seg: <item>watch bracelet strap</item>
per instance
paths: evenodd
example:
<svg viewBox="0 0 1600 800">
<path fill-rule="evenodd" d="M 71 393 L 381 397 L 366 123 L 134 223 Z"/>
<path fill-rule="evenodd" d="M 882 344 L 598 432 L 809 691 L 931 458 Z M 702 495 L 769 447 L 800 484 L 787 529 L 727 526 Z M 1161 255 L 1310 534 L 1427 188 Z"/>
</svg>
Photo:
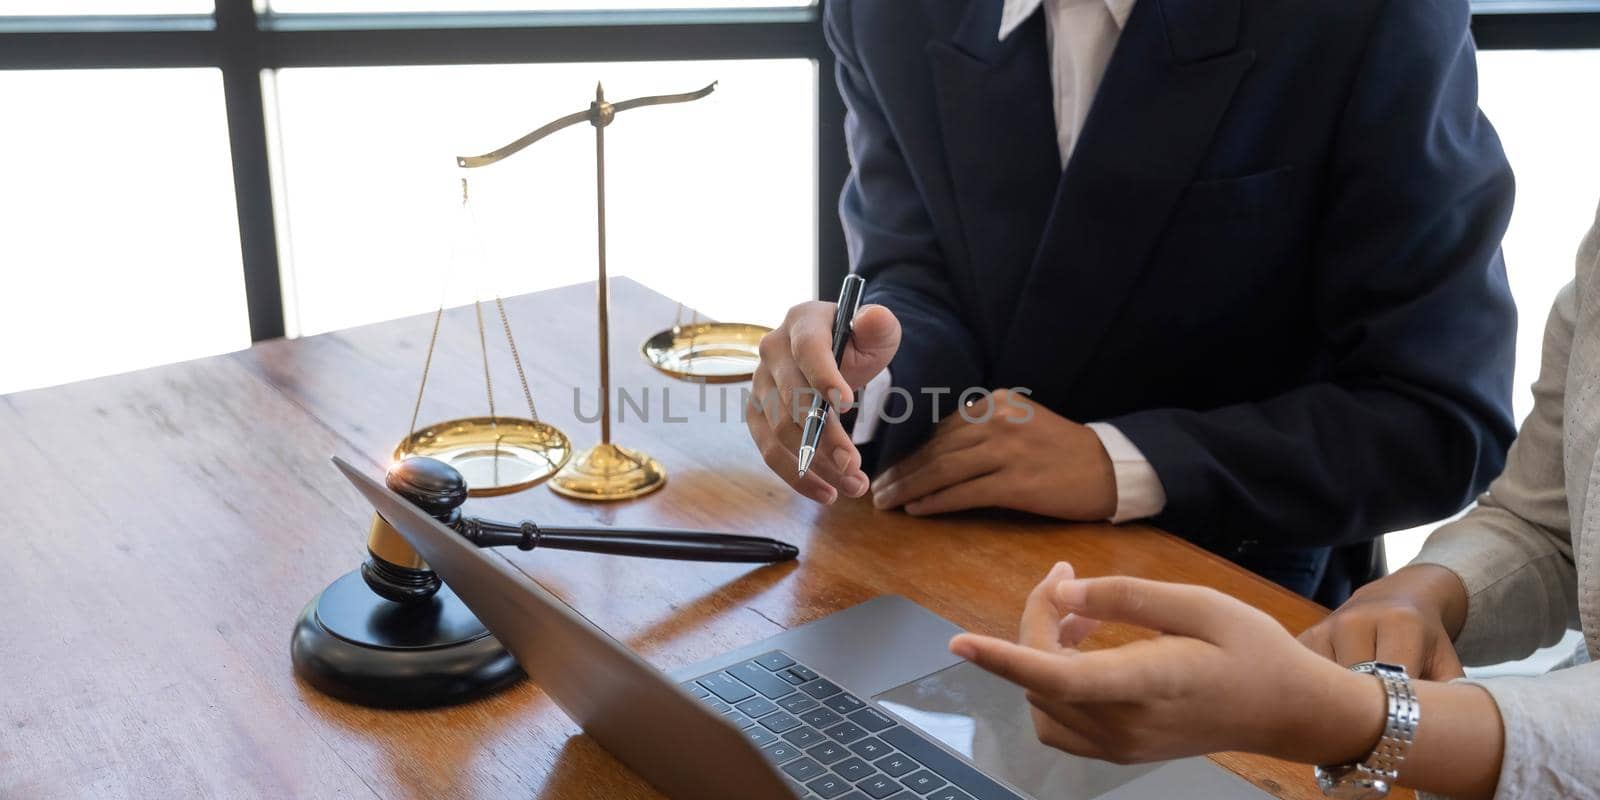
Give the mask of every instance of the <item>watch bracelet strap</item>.
<svg viewBox="0 0 1600 800">
<path fill-rule="evenodd" d="M 1374 675 L 1382 682 L 1386 699 L 1386 715 L 1383 733 L 1370 756 L 1360 765 L 1392 781 L 1396 778 L 1414 740 L 1420 717 L 1420 709 L 1412 683 L 1402 670 L 1398 673 L 1364 664 L 1357 667 L 1357 671 Z"/>
</svg>

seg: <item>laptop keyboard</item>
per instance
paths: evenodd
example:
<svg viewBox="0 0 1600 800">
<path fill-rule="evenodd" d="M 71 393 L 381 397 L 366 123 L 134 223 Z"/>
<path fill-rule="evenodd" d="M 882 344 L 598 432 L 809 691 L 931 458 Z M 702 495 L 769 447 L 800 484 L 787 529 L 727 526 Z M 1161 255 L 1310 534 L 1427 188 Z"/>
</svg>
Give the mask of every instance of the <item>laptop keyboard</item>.
<svg viewBox="0 0 1600 800">
<path fill-rule="evenodd" d="M 1017 795 L 860 699 L 778 650 L 683 684 L 694 696 L 731 720 L 786 777 L 798 797 L 828 800 L 1020 800 Z"/>
</svg>

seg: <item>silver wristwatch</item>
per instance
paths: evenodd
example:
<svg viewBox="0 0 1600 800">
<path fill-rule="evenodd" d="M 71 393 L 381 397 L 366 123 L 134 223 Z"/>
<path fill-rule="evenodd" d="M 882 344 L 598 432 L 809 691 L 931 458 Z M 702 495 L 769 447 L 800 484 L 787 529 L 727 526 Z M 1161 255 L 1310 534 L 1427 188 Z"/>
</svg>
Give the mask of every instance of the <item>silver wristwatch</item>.
<svg viewBox="0 0 1600 800">
<path fill-rule="evenodd" d="M 1386 797 L 1398 776 L 1399 769 L 1414 741 L 1421 712 L 1410 678 L 1403 667 L 1374 661 L 1352 665 L 1351 670 L 1377 676 L 1382 683 L 1386 698 L 1386 719 L 1383 734 L 1373 751 L 1365 761 L 1334 766 L 1319 766 L 1315 768 L 1315 775 L 1319 786 L 1326 796 L 1340 800 L 1375 800 Z"/>
</svg>

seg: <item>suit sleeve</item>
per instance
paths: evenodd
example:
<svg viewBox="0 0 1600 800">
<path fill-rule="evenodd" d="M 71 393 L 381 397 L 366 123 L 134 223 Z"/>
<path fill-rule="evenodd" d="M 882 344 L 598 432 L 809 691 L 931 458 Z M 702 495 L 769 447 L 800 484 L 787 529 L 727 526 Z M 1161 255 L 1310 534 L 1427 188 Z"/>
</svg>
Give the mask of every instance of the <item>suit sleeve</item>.
<svg viewBox="0 0 1600 800">
<path fill-rule="evenodd" d="M 1509 414 L 1516 317 L 1498 244 L 1509 220 L 1514 181 L 1496 134 L 1477 108 L 1475 58 L 1465 0 L 1390 0 L 1374 24 L 1330 153 L 1321 221 L 1313 240 L 1312 312 L 1324 344 L 1318 380 L 1266 400 L 1203 411 L 1154 410 L 1109 420 L 1145 453 L 1161 478 L 1169 503 L 1154 522 L 1175 532 L 1216 531 L 1213 548 L 1234 551 L 1349 544 L 1453 514 L 1498 475 L 1515 429 Z"/>
<path fill-rule="evenodd" d="M 955 394 L 968 387 L 984 385 L 978 345 L 959 313 L 947 266 L 922 197 L 891 124 L 857 54 L 850 19 L 852 4 L 835 0 L 826 4 L 824 33 L 837 58 L 837 80 L 846 108 L 845 131 L 852 167 L 841 197 L 840 211 L 853 270 L 868 280 L 864 302 L 884 305 L 895 314 L 903 328 L 901 347 L 889 367 L 894 381 L 883 412 L 892 425 L 881 427 L 876 464 L 865 465 L 869 472 L 880 471 L 914 450 L 930 433 L 937 408 L 940 417 L 954 411 Z M 936 396 L 923 389 L 950 388 L 951 393 Z"/>
</svg>

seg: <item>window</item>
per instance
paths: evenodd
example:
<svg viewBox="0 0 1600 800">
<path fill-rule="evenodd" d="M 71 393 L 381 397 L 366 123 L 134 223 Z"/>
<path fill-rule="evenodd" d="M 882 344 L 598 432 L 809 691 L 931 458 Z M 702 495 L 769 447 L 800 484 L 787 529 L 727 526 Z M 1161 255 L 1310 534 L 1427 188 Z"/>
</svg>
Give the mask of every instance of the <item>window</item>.
<svg viewBox="0 0 1600 800">
<path fill-rule="evenodd" d="M 559 116 L 587 107 L 599 78 L 611 99 L 694 90 L 717 80 L 717 91 L 694 103 L 628 111 L 607 129 L 608 264 L 612 275 L 626 275 L 718 318 L 774 324 L 796 299 L 811 295 L 816 265 L 816 67 L 807 60 L 285 69 L 276 75 L 286 239 L 286 303 L 293 330 L 308 334 L 431 310 L 440 302 L 448 273 L 454 273 L 444 299 L 451 304 L 469 302 L 477 290 L 508 295 L 585 281 L 595 277 L 594 136 L 589 125 L 563 130 L 496 166 L 459 170 L 452 158 L 490 151 Z M 462 178 L 470 182 L 472 220 L 459 212 Z"/>
<path fill-rule="evenodd" d="M 0 72 L 0 103 L 13 123 L 0 126 L 0 270 L 6 287 L 0 294 L 0 394 L 239 349 L 249 345 L 221 74 L 215 69 Z"/>
<path fill-rule="evenodd" d="M 1600 50 L 1536 51 L 1488 51 L 1480 54 L 1480 102 L 1501 138 L 1517 178 L 1517 202 L 1504 244 L 1508 272 L 1520 312 L 1515 408 L 1519 420 L 1532 409 L 1530 387 L 1538 374 L 1545 318 L 1558 290 L 1573 279 L 1576 253 L 1581 239 L 1595 222 L 1596 207 L 1600 204 L 1600 151 L 1593 146 L 1600 127 L 1600 104 L 1593 102 L 1595 87 L 1600 84 Z"/>
<path fill-rule="evenodd" d="M 183 15 L 210 14 L 213 10 L 213 0 L 6 0 L 0 7 L 0 17 L 13 16 L 168 15 Z"/>
<path fill-rule="evenodd" d="M 611 267 L 723 318 L 772 320 L 777 304 L 837 282 L 844 269 L 842 236 L 833 207 L 846 168 L 838 101 L 821 32 L 820 11 L 808 0 L 203 0 L 0 0 L 0 96 L 14 125 L 0 130 L 1 264 L 12 290 L 0 297 L 0 392 L 233 349 L 241 315 L 253 339 L 322 330 L 432 308 L 453 247 L 482 242 L 482 270 L 467 270 L 482 289 L 506 294 L 593 277 L 592 150 L 576 130 L 497 168 L 471 175 L 480 237 L 453 234 L 457 144 L 497 146 L 562 109 L 587 105 L 595 77 L 609 81 L 613 98 L 690 88 L 721 79 L 718 93 L 691 108 L 640 109 L 614 129 L 610 151 Z M 18 355 L 19 332 L 30 341 L 50 321 L 33 301 L 92 284 L 111 296 L 138 275 L 135 300 L 78 317 L 66 358 Z M 47 167 L 18 156 L 56 140 L 92 151 L 52 177 L 62 191 L 100 188 L 53 228 L 34 223 L 44 210 L 23 187 Z M 728 297 L 731 270 L 747 270 L 758 259 L 766 294 Z M 167 259 L 135 260 L 103 233 L 122 226 L 143 259 L 155 240 L 172 242 Z M 178 337 L 160 326 L 180 320 L 171 286 L 182 286 L 200 311 Z M 80 95 L 50 81 L 52 72 L 81 74 L 96 90 Z M 361 292 L 376 275 L 393 283 L 382 304 Z M 561 186 L 572 198 L 554 207 L 538 180 Z M 149 202 L 153 186 L 180 199 L 167 208 Z M 190 73 L 206 76 L 204 89 L 171 83 Z M 651 181 L 676 187 L 671 197 L 641 190 Z M 447 300 L 464 301 L 472 291 L 461 282 Z M 398 91 L 401 79 L 426 82 L 409 93 Z M 122 343 L 139 358 L 107 355 Z M 435 207 L 450 211 L 417 225 Z M 335 154 L 329 142 L 353 145 Z"/>
<path fill-rule="evenodd" d="M 465 0 L 458 2 L 451 0 L 270 0 L 271 11 L 278 13 L 420 13 L 436 12 L 463 13 L 490 11 L 604 11 L 616 10 L 705 10 L 714 9 L 792 7 L 811 5 L 811 0 Z"/>
</svg>

